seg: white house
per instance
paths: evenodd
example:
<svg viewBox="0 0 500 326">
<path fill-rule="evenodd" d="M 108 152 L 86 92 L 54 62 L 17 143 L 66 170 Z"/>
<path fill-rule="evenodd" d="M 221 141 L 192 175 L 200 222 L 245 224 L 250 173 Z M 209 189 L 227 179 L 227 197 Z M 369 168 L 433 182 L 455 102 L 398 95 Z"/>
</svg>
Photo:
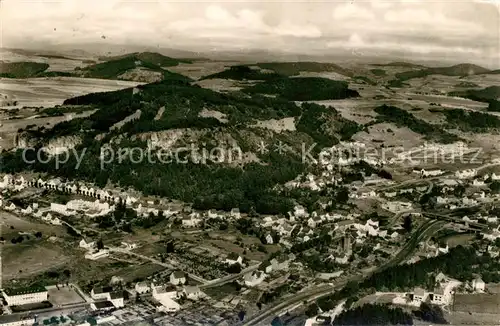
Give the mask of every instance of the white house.
<svg viewBox="0 0 500 326">
<path fill-rule="evenodd" d="M 153 283 L 151 284 L 152 294 L 152 295 L 155 299 L 159 301 L 163 298 L 167 298 L 174 299 L 178 297 L 178 293 L 176 288 L 175 286 L 171 284 L 163 285 L 158 286 Z"/>
<path fill-rule="evenodd" d="M 267 276 L 265 273 L 259 270 L 256 271 L 252 273 L 245 274 L 244 279 L 245 286 L 252 287 L 256 286 L 262 283 Z"/>
<path fill-rule="evenodd" d="M 121 244 L 124 248 L 128 250 L 132 250 L 137 248 L 137 244 L 133 243 L 131 243 L 121 242 Z"/>
<path fill-rule="evenodd" d="M 200 299 L 204 295 L 202 291 L 200 290 L 198 286 L 185 286 L 183 290 L 183 294 L 189 299 L 192 300 L 196 300 Z"/>
<path fill-rule="evenodd" d="M 455 176 L 460 179 L 464 179 L 471 178 L 475 176 L 477 172 L 475 169 L 465 169 L 467 170 L 457 171 L 456 170 Z"/>
<path fill-rule="evenodd" d="M 79 247 L 81 248 L 88 249 L 93 249 L 95 246 L 95 242 L 91 242 L 87 243 L 83 238 L 79 243 Z"/>
<path fill-rule="evenodd" d="M 233 208 L 231 211 L 231 217 L 236 218 L 234 219 L 239 219 L 241 216 L 239 208 Z"/>
<path fill-rule="evenodd" d="M 477 278 L 473 280 L 472 285 L 473 289 L 476 291 L 480 292 L 484 292 L 485 290 L 485 283 L 481 278 Z"/>
<path fill-rule="evenodd" d="M 494 181 L 500 180 L 500 175 L 496 175 L 494 172 L 491 176 L 491 179 Z"/>
<path fill-rule="evenodd" d="M 298 205 L 294 207 L 294 211 L 293 215 L 296 217 L 305 217 L 307 216 L 307 212 L 303 206 L 299 205 Z"/>
<path fill-rule="evenodd" d="M 225 263 L 231 265 L 238 264 L 242 265 L 243 261 L 243 258 L 239 255 L 233 252 L 231 252 L 227 257 L 225 260 Z"/>
<path fill-rule="evenodd" d="M 116 308 L 120 308 L 124 307 L 124 297 L 122 292 L 111 292 L 110 295 L 109 301 L 112 302 L 113 306 Z"/>
<path fill-rule="evenodd" d="M 174 285 L 178 285 L 185 284 L 186 282 L 186 277 L 183 271 L 174 271 L 170 276 L 170 283 Z"/>
<path fill-rule="evenodd" d="M 478 187 L 480 187 L 485 186 L 485 182 L 481 180 L 477 179 L 474 179 L 472 185 Z"/>
<path fill-rule="evenodd" d="M 428 294 L 426 293 L 424 289 L 420 288 L 415 288 L 413 294 L 413 298 L 412 302 L 416 305 L 418 305 L 418 306 L 427 299 Z"/>
<path fill-rule="evenodd" d="M 147 293 L 151 291 L 151 287 L 145 282 L 137 282 L 135 286 L 135 290 L 138 294 L 142 294 Z"/>
<path fill-rule="evenodd" d="M 444 291 L 442 288 L 437 288 L 439 289 L 435 289 L 432 293 L 429 294 L 430 301 L 432 304 L 439 305 L 445 305 L 449 303 L 447 299 L 447 295 L 446 297 Z"/>
<path fill-rule="evenodd" d="M 50 208 L 51 211 L 63 215 L 68 216 L 74 214 L 73 212 L 68 212 L 67 208 L 68 207 L 64 204 L 51 203 Z"/>
<path fill-rule="evenodd" d="M 85 258 L 91 260 L 97 260 L 103 258 L 105 258 L 109 256 L 109 250 L 105 249 L 102 249 L 96 252 L 92 252 L 85 255 Z"/>
<path fill-rule="evenodd" d="M 48 300 L 48 291 L 43 287 L 37 287 L 39 288 L 13 289 L 4 289 L 2 292 L 4 298 L 7 303 L 7 305 L 12 306 L 31 304 L 43 302 Z"/>
<path fill-rule="evenodd" d="M 190 216 L 185 216 L 182 220 L 182 225 L 186 227 L 195 227 L 199 225 L 202 221 L 202 219 L 198 216 L 200 216 L 199 213 L 194 212 L 189 215 Z"/>
</svg>

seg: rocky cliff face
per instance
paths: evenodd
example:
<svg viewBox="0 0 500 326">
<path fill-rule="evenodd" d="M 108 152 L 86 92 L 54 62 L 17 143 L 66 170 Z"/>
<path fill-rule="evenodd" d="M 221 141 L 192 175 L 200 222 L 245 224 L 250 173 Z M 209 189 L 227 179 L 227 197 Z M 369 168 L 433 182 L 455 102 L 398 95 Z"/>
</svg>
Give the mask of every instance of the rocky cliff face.
<svg viewBox="0 0 500 326">
<path fill-rule="evenodd" d="M 79 136 L 63 136 L 65 137 L 60 137 L 49 141 L 49 142 L 45 147 L 48 154 L 55 155 L 60 154 L 68 151 L 74 148 L 78 145 L 81 144 L 82 140 Z"/>
<path fill-rule="evenodd" d="M 72 149 L 81 143 L 82 139 L 78 136 L 65 136 L 50 140 L 48 143 L 43 146 L 46 152 L 51 155 L 55 155 L 63 153 L 68 151 Z M 34 147 L 40 143 L 38 139 L 32 136 L 28 133 L 21 133 L 16 136 L 16 149 L 22 149 Z"/>
</svg>

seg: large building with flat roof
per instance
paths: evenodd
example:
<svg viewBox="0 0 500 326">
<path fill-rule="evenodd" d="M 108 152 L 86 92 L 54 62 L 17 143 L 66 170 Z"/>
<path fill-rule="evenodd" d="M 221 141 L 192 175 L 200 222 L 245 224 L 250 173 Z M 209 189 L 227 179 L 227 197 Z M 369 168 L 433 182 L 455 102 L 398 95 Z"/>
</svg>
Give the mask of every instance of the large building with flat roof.
<svg viewBox="0 0 500 326">
<path fill-rule="evenodd" d="M 31 326 L 35 323 L 35 319 L 32 316 L 15 314 L 12 314 L 8 315 L 0 315 L 0 326 Z"/>
<path fill-rule="evenodd" d="M 39 303 L 48 300 L 48 290 L 44 287 L 30 287 L 32 288 L 12 289 L 3 289 L 2 293 L 5 300 L 9 306 L 14 306 L 30 304 Z"/>
</svg>

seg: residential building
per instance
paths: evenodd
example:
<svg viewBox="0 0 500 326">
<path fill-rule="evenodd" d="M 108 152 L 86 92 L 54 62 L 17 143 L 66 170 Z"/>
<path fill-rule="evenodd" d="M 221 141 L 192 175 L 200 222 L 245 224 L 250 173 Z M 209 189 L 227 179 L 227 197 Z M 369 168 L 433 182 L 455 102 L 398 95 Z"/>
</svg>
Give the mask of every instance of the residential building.
<svg viewBox="0 0 500 326">
<path fill-rule="evenodd" d="M 185 286 L 183 290 L 183 293 L 187 298 L 191 300 L 195 300 L 195 301 L 199 299 L 204 295 L 202 291 L 200 290 L 198 286 Z"/>
<path fill-rule="evenodd" d="M 475 176 L 477 172 L 475 169 L 465 169 L 467 170 L 457 171 L 456 170 L 455 176 L 460 179 L 464 179 L 471 178 Z"/>
<path fill-rule="evenodd" d="M 121 244 L 124 248 L 128 250 L 132 250 L 137 248 L 137 244 L 133 243 L 129 243 L 123 242 Z"/>
<path fill-rule="evenodd" d="M 429 294 L 430 301 L 432 304 L 439 305 L 444 305 L 448 303 L 447 298 L 445 295 L 444 290 L 441 288 L 437 288 L 439 289 L 435 289 L 432 293 Z"/>
<path fill-rule="evenodd" d="M 112 287 L 96 287 L 91 290 L 91 298 L 94 300 L 110 300 L 110 295 L 113 291 Z"/>
<path fill-rule="evenodd" d="M 243 258 L 239 255 L 233 252 L 231 252 L 227 257 L 225 260 L 225 263 L 231 265 L 238 264 L 242 265 L 243 263 Z"/>
<path fill-rule="evenodd" d="M 48 291 L 43 287 L 32 287 L 34 288 L 12 289 L 6 289 L 2 291 L 3 296 L 5 300 L 9 306 L 14 306 L 30 304 L 39 303 L 45 301 L 47 301 L 48 297 Z"/>
<path fill-rule="evenodd" d="M 32 326 L 35 322 L 35 320 L 32 314 L 21 315 L 17 314 L 3 314 L 5 315 L 0 315 L 0 325 L 3 326 Z"/>
<path fill-rule="evenodd" d="M 186 277 L 184 272 L 180 271 L 174 271 L 170 276 L 170 283 L 174 285 L 181 285 L 186 283 Z"/>
<path fill-rule="evenodd" d="M 115 292 L 111 292 L 109 297 L 109 301 L 112 302 L 113 306 L 116 308 L 120 308 L 124 307 L 124 299 L 123 292 L 119 292 L 117 291 Z"/>
<path fill-rule="evenodd" d="M 105 258 L 109 256 L 109 250 L 105 249 L 102 249 L 95 252 L 91 252 L 85 255 L 85 258 L 91 260 L 97 260 L 103 258 Z"/>
<path fill-rule="evenodd" d="M 82 239 L 79 243 L 79 247 L 81 248 L 88 249 L 93 249 L 95 246 L 95 242 L 88 242 L 88 243 L 84 240 L 86 239 Z"/>
<path fill-rule="evenodd" d="M 417 304 L 418 305 L 426 300 L 427 296 L 427 295 L 424 289 L 420 288 L 415 288 L 413 294 L 413 303 Z"/>
<path fill-rule="evenodd" d="M 477 278 L 473 280 L 472 285 L 473 289 L 476 291 L 480 292 L 484 292 L 485 290 L 485 283 L 481 278 Z"/>
<path fill-rule="evenodd" d="M 262 283 L 267 276 L 265 273 L 260 270 L 258 270 L 252 273 L 245 274 L 244 279 L 245 286 L 252 287 L 256 286 Z"/>
<path fill-rule="evenodd" d="M 291 256 L 282 255 L 275 258 L 274 258 L 270 261 L 272 268 L 273 271 L 286 270 L 290 269 L 289 268 L 290 261 L 294 259 L 296 257 L 292 254 L 289 255 Z"/>
<path fill-rule="evenodd" d="M 138 294 L 142 294 L 147 293 L 151 291 L 151 287 L 145 282 L 137 282 L 135 286 L 135 290 Z"/>
<path fill-rule="evenodd" d="M 231 217 L 236 218 L 234 219 L 239 219 L 241 216 L 239 208 L 233 208 L 231 211 Z"/>
</svg>

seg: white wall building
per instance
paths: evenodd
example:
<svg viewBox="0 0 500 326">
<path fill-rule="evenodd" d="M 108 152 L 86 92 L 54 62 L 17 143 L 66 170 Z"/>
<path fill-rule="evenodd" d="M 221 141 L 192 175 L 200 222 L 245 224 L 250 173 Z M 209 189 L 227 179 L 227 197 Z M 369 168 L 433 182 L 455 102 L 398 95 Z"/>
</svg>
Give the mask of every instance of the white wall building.
<svg viewBox="0 0 500 326">
<path fill-rule="evenodd" d="M 180 271 L 174 271 L 170 276 L 170 283 L 174 285 L 178 285 L 185 284 L 186 282 L 186 277 L 184 272 Z"/>
<path fill-rule="evenodd" d="M 35 289 L 11 290 L 4 290 L 2 293 L 5 300 L 9 306 L 13 306 L 30 304 L 44 302 L 42 301 L 47 301 L 48 297 L 48 291 L 43 287 Z"/>
</svg>

